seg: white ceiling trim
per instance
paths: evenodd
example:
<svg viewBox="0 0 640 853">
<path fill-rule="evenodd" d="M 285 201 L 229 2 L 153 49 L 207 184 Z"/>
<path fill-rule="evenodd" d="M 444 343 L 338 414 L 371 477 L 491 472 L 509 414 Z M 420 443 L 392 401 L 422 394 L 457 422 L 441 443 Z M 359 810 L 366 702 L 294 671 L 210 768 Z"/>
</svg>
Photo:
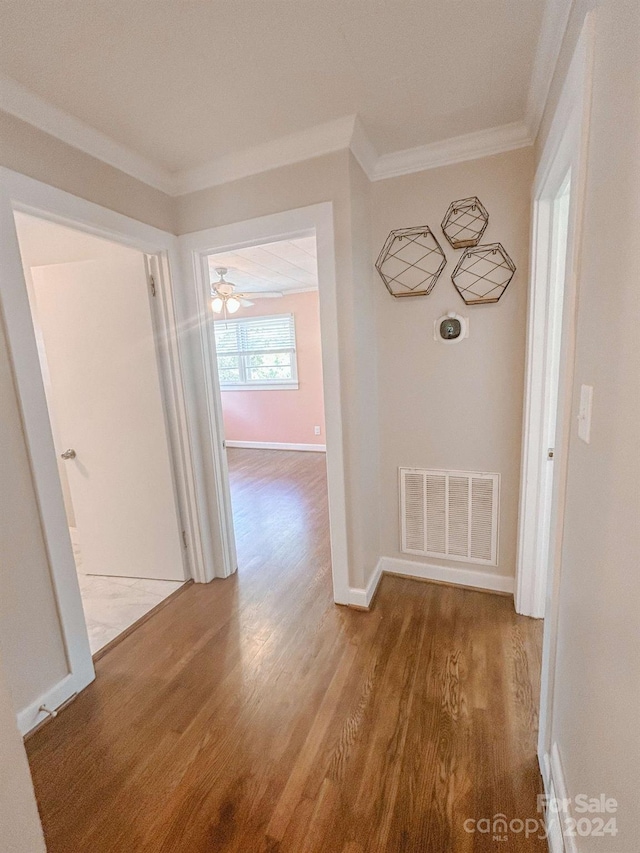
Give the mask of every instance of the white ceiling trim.
<svg viewBox="0 0 640 853">
<path fill-rule="evenodd" d="M 174 179 L 170 172 L 160 167 L 104 134 L 39 97 L 15 81 L 5 76 L 0 76 L 0 109 L 18 118 L 97 159 L 165 193 L 172 194 L 174 187 Z"/>
<path fill-rule="evenodd" d="M 543 16 L 542 26 L 535 55 L 532 75 L 528 95 L 525 117 L 525 122 L 533 139 L 537 136 L 549 93 L 574 0 L 547 0 Z"/>
<path fill-rule="evenodd" d="M 12 114 L 55 137 L 171 196 L 180 196 L 341 150 L 350 149 L 370 180 L 375 181 L 475 159 L 532 145 L 535 137 L 527 123 L 517 122 L 401 151 L 378 155 L 358 117 L 351 115 L 224 156 L 198 167 L 173 173 L 160 167 L 126 147 L 35 95 L 19 84 L 5 77 L 0 77 L 0 109 Z M 549 0 L 550 5 L 570 3 L 572 0 Z"/>
<path fill-rule="evenodd" d="M 375 181 L 501 153 L 532 145 L 533 138 L 524 122 L 518 122 L 384 155 L 377 155 L 358 116 L 350 116 L 345 119 L 311 128 L 303 132 L 222 158 L 177 176 L 175 196 L 205 189 L 217 185 L 340 150 L 349 148 L 370 180 Z"/>
<path fill-rule="evenodd" d="M 369 179 L 373 181 L 373 176 L 375 172 L 378 159 L 378 155 L 368 136 L 360 119 L 356 117 L 349 146 L 352 153 Z"/>
<path fill-rule="evenodd" d="M 533 142 L 532 136 L 523 121 L 505 125 L 456 137 L 422 146 L 382 155 L 377 160 L 370 179 L 376 181 L 489 156 L 524 147 L 530 146 Z"/>
</svg>

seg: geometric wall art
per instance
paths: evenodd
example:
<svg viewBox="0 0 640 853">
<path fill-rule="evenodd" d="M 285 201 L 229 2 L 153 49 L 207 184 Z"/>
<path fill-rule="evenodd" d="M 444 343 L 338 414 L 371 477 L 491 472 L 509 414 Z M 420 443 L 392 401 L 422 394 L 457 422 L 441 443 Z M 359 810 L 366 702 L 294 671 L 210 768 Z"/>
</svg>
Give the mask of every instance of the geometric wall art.
<svg viewBox="0 0 640 853">
<path fill-rule="evenodd" d="M 375 266 L 390 293 L 396 297 L 404 297 L 430 294 L 446 264 L 446 257 L 432 231 L 426 226 L 395 230 L 391 231 L 378 257 Z"/>
<path fill-rule="evenodd" d="M 467 249 L 461 257 L 451 277 L 455 286 L 466 305 L 494 303 L 498 301 L 511 281 L 516 270 L 514 263 L 500 243 L 493 243 Z"/>
<path fill-rule="evenodd" d="M 477 197 L 471 197 L 452 202 L 448 209 L 441 226 L 443 231 L 449 242 L 454 249 L 459 249 L 478 245 L 488 224 L 489 214 Z"/>
</svg>

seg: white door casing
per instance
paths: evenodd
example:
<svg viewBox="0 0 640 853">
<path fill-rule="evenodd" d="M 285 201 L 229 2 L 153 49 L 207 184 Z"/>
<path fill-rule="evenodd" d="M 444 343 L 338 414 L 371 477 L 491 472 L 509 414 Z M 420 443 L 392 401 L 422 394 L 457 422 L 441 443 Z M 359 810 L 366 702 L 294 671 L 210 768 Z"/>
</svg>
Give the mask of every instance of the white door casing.
<svg viewBox="0 0 640 853">
<path fill-rule="evenodd" d="M 342 604 L 350 603 L 347 534 L 345 470 L 344 462 L 338 328 L 338 314 L 332 202 L 317 204 L 180 236 L 184 278 L 191 286 L 184 289 L 190 301 L 187 310 L 191 325 L 197 332 L 193 340 L 196 383 L 201 391 L 201 422 L 207 424 L 207 435 L 213 458 L 211 469 L 215 472 L 217 504 L 216 518 L 220 533 L 218 538 L 224 566 L 223 577 L 236 570 L 235 543 L 224 439 L 224 431 L 210 303 L 210 289 L 207 257 L 212 254 L 277 241 L 315 235 L 317 244 L 318 271 L 326 440 L 328 494 L 334 602 Z"/>
</svg>

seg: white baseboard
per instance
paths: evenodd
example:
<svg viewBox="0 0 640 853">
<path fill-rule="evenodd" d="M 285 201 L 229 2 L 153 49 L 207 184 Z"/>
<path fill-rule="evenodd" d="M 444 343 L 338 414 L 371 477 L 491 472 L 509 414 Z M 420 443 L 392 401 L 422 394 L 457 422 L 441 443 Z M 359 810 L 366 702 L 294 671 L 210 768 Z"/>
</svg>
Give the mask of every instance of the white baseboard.
<svg viewBox="0 0 640 853">
<path fill-rule="evenodd" d="M 416 578 L 435 581 L 459 586 L 504 593 L 514 593 L 514 578 L 488 572 L 449 566 L 441 566 L 410 560 L 387 557 L 381 557 L 382 572 Z"/>
<path fill-rule="evenodd" d="M 365 589 L 349 587 L 348 604 L 368 609 L 381 579 L 384 573 L 426 580 L 431 580 L 458 586 L 503 593 L 514 593 L 514 579 L 497 574 L 454 567 L 445 567 L 397 558 L 381 557 Z"/>
<path fill-rule="evenodd" d="M 348 603 L 353 606 L 368 609 L 375 594 L 382 575 L 382 560 L 379 560 L 366 587 L 367 588 L 349 588 L 349 599 Z"/>
<path fill-rule="evenodd" d="M 58 683 L 17 714 L 17 722 L 20 733 L 24 736 L 41 723 L 47 719 L 48 714 L 38 709 L 44 706 L 53 712 L 78 692 L 74 676 L 70 673 Z"/>
<path fill-rule="evenodd" d="M 579 853 L 576 836 L 566 835 L 564 829 L 567 825 L 567 819 L 571 817 L 570 801 L 568 796 L 566 781 L 557 743 L 553 742 L 551 753 L 546 753 L 540 763 L 541 772 L 546 798 L 559 805 L 563 803 L 563 808 L 559 810 L 555 809 L 547 810 L 545 815 L 550 853 Z"/>
<path fill-rule="evenodd" d="M 326 452 L 326 445 L 318 444 L 303 444 L 287 443 L 265 442 L 239 441 L 227 440 L 225 443 L 226 447 L 237 448 L 262 449 L 284 450 L 297 451 L 303 451 Z"/>
</svg>

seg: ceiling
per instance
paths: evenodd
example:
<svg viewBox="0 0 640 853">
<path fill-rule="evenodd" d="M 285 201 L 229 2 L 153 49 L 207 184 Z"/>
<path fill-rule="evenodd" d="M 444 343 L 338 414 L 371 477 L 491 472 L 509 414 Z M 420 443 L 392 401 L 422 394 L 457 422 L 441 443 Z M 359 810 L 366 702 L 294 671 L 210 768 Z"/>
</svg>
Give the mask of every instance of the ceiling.
<svg viewBox="0 0 640 853">
<path fill-rule="evenodd" d="M 351 115 L 358 115 L 378 156 L 516 122 L 523 119 L 546 0 L 232 0 L 4 0 L 0 6 L 0 73 L 160 168 L 173 172 L 188 170 L 224 156 Z"/>
<path fill-rule="evenodd" d="M 318 289 L 317 270 L 316 240 L 314 236 L 290 240 L 286 240 L 209 256 L 209 265 L 212 282 L 218 281 L 216 267 L 227 267 L 228 271 L 226 279 L 237 286 L 241 292 L 279 291 L 290 292 Z"/>
</svg>

